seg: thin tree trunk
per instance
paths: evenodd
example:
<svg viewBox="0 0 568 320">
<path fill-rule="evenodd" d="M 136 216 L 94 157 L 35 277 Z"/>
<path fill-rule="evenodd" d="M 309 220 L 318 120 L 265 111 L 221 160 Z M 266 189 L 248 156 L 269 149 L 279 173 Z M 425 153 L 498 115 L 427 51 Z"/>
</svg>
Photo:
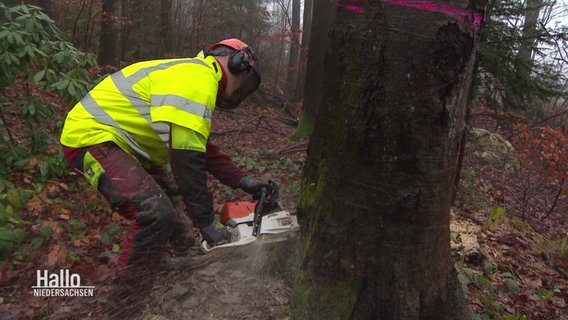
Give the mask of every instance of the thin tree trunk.
<svg viewBox="0 0 568 320">
<path fill-rule="evenodd" d="M 315 121 L 318 106 L 321 102 L 324 70 L 324 61 L 325 53 L 329 45 L 329 34 L 334 15 L 334 7 L 335 1 L 329 0 L 314 0 L 311 33 L 307 54 L 307 63 L 306 70 L 302 112 L 298 128 L 294 134 L 295 137 L 303 137 L 311 134 Z"/>
<path fill-rule="evenodd" d="M 119 20 L 122 16 L 122 0 L 102 0 L 101 32 L 100 37 L 100 41 L 98 61 L 100 65 L 110 65 L 118 67 L 118 60 L 120 56 L 120 51 L 121 25 Z"/>
<path fill-rule="evenodd" d="M 295 102 L 297 99 L 295 92 L 298 73 L 298 66 L 301 46 L 300 41 L 300 0 L 293 0 L 292 5 L 292 21 L 290 33 L 291 34 L 290 53 L 288 64 L 287 85 L 287 89 L 288 95 L 291 101 Z"/>
<path fill-rule="evenodd" d="M 312 16 L 313 10 L 314 0 L 305 0 L 304 3 L 303 24 L 302 29 L 302 36 L 300 57 L 298 75 L 298 79 L 296 85 L 296 92 L 295 96 L 303 100 L 306 70 L 308 57 L 309 44 L 311 36 L 312 22 Z"/>
<path fill-rule="evenodd" d="M 539 15 L 543 4 L 543 0 L 527 0 L 526 9 L 525 20 L 524 20 L 522 33 L 523 37 L 523 45 L 520 47 L 518 55 L 521 60 L 528 61 L 531 59 L 537 37 L 536 33 Z"/>
<path fill-rule="evenodd" d="M 465 118 L 465 125 L 464 129 L 461 134 L 460 144 L 459 145 L 458 158 L 456 168 L 456 175 L 453 184 L 452 194 L 450 202 L 451 206 L 456 204 L 457 195 L 459 190 L 459 186 L 461 178 L 461 173 L 463 166 L 463 162 L 465 155 L 467 140 L 467 126 L 469 121 L 470 115 L 470 108 L 467 108 Z"/>
<path fill-rule="evenodd" d="M 530 75 L 532 71 L 534 63 L 532 57 L 537 38 L 537 27 L 538 19 L 543 2 L 543 0 L 527 0 L 525 17 L 522 30 L 522 37 L 518 55 L 513 59 L 515 67 L 517 73 L 521 74 Z M 505 97 L 508 103 L 515 107 L 516 109 L 520 109 L 529 102 L 524 97 L 524 92 L 508 92 Z"/>
<path fill-rule="evenodd" d="M 171 25 L 170 11 L 172 7 L 172 0 L 162 0 L 160 3 L 160 36 L 162 40 L 163 48 L 163 53 L 169 53 L 173 52 L 173 34 L 172 30 Z"/>
</svg>

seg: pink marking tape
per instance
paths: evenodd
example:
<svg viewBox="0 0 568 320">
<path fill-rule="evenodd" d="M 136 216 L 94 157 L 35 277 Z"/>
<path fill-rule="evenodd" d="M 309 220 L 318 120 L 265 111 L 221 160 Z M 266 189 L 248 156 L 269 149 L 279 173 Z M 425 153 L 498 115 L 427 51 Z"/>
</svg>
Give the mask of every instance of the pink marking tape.
<svg viewBox="0 0 568 320">
<path fill-rule="evenodd" d="M 441 13 L 454 19 L 463 24 L 472 23 L 474 27 L 479 27 L 483 22 L 483 16 L 478 15 L 466 10 L 447 5 L 434 3 L 424 0 L 376 0 L 386 3 L 399 6 Z M 359 4 L 360 0 L 352 0 L 350 1 L 343 1 L 344 3 L 337 2 L 337 7 L 356 12 L 361 14 L 365 12 L 364 6 Z"/>
<path fill-rule="evenodd" d="M 465 24 L 471 21 L 476 28 L 481 25 L 483 21 L 483 17 L 472 12 L 459 8 L 453 7 L 448 5 L 433 3 L 428 1 L 418 0 L 378 0 L 386 3 L 401 6 L 413 8 L 423 10 L 436 12 L 441 13 L 453 18 L 462 24 Z"/>
<path fill-rule="evenodd" d="M 353 11 L 357 13 L 361 14 L 365 12 L 365 8 L 361 6 L 358 5 L 346 4 L 337 3 L 336 6 L 347 10 Z"/>
</svg>

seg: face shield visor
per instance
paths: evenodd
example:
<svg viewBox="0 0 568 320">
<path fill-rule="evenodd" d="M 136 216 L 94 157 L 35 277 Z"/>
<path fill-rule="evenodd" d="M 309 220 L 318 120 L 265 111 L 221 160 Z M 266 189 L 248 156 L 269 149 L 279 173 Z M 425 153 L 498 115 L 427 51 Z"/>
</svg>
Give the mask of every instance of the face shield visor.
<svg viewBox="0 0 568 320">
<path fill-rule="evenodd" d="M 257 90 L 260 84 L 261 78 L 260 73 L 258 69 L 258 61 L 256 61 L 249 69 L 245 78 L 241 84 L 238 90 L 229 98 L 225 98 L 220 95 L 217 98 L 216 103 L 216 107 L 224 109 L 233 109 L 237 107 L 242 101 L 256 90 Z"/>
</svg>

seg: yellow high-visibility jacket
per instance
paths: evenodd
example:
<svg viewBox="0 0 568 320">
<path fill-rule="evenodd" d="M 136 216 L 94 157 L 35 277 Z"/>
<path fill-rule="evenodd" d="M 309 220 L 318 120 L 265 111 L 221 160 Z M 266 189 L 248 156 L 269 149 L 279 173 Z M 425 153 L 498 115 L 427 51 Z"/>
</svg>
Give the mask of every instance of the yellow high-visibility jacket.
<svg viewBox="0 0 568 320">
<path fill-rule="evenodd" d="M 77 148 L 87 147 L 108 141 L 112 141 L 145 164 L 164 165 L 169 161 L 169 151 L 168 147 L 171 124 L 190 129 L 201 137 L 197 141 L 203 151 L 210 132 L 212 116 L 215 106 L 219 82 L 223 72 L 213 56 L 204 57 L 201 52 L 196 58 L 154 60 L 136 63 L 109 76 L 91 90 L 67 115 L 60 140 L 61 144 L 68 147 Z"/>
</svg>

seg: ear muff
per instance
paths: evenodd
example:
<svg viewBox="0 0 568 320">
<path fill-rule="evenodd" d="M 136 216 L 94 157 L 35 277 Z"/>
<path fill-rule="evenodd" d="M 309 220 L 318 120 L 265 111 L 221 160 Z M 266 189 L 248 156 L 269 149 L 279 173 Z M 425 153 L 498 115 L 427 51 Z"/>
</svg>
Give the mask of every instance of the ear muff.
<svg viewBox="0 0 568 320">
<path fill-rule="evenodd" d="M 231 53 L 228 62 L 228 68 L 233 74 L 237 74 L 243 71 L 248 70 L 252 67 L 251 60 L 256 60 L 250 48 L 246 47 L 241 50 L 236 50 Z"/>
</svg>

